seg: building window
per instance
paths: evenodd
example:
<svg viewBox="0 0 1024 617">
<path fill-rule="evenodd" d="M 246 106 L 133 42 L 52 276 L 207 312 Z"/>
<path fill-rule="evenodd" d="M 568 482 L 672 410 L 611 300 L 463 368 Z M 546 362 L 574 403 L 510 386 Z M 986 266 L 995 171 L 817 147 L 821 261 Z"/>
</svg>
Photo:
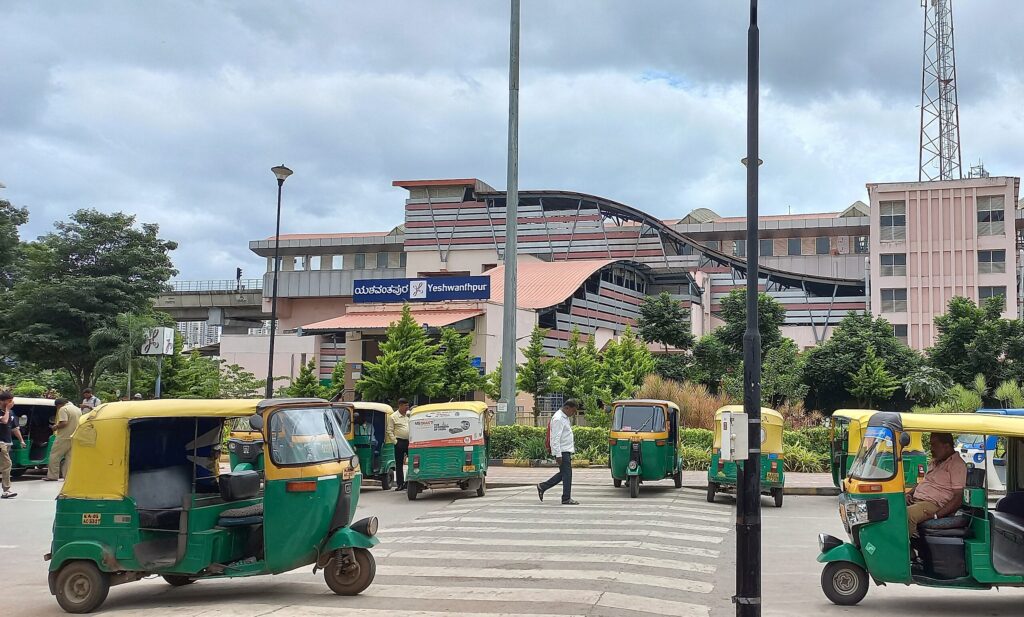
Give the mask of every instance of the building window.
<svg viewBox="0 0 1024 617">
<path fill-rule="evenodd" d="M 1002 196 L 986 196 L 977 198 L 977 206 L 978 236 L 1001 235 L 1005 232 L 1005 220 L 1004 201 Z"/>
<path fill-rule="evenodd" d="M 331 268 L 335 270 L 339 270 L 343 269 L 344 265 L 344 260 L 342 255 L 333 255 L 331 258 Z"/>
<path fill-rule="evenodd" d="M 293 271 L 301 271 L 305 270 L 305 256 L 294 256 L 293 259 Z"/>
<path fill-rule="evenodd" d="M 870 252 L 869 240 L 867 236 L 858 236 L 855 240 L 855 253 L 860 254 L 866 254 Z"/>
<path fill-rule="evenodd" d="M 746 257 L 746 240 L 734 240 L 733 243 L 733 255 L 740 257 Z"/>
<path fill-rule="evenodd" d="M 906 263 L 906 254 L 880 254 L 881 276 L 906 276 L 907 272 Z"/>
<path fill-rule="evenodd" d="M 381 269 L 388 267 L 388 253 L 384 252 L 380 252 L 376 254 L 376 268 Z"/>
<path fill-rule="evenodd" d="M 882 313 L 900 313 L 907 312 L 908 308 L 907 297 L 907 289 L 881 289 L 881 309 Z"/>
<path fill-rule="evenodd" d="M 309 270 L 314 271 L 319 271 L 321 268 L 321 256 L 310 256 L 309 259 Z"/>
<path fill-rule="evenodd" d="M 404 268 L 407 266 L 407 254 L 403 252 L 403 253 L 400 254 L 399 263 L 399 267 Z"/>
<path fill-rule="evenodd" d="M 817 255 L 828 255 L 830 252 L 830 239 L 827 237 L 819 237 L 815 239 L 815 251 Z"/>
<path fill-rule="evenodd" d="M 718 250 L 720 249 L 720 242 L 718 241 L 708 241 L 703 243 L 706 247 L 711 249 Z"/>
<path fill-rule="evenodd" d="M 365 269 L 366 255 L 363 253 L 356 253 L 354 256 L 354 269 Z"/>
<path fill-rule="evenodd" d="M 1006 250 L 978 250 L 978 271 L 983 274 L 990 273 L 1005 273 L 1006 269 Z"/>
<path fill-rule="evenodd" d="M 988 299 L 994 297 L 1002 297 L 1002 306 L 1005 311 L 1007 290 L 1006 286 L 981 286 L 978 288 L 979 298 L 979 304 L 983 303 Z"/>
<path fill-rule="evenodd" d="M 894 337 L 901 341 L 905 344 L 909 344 L 908 329 L 908 325 L 904 324 L 893 324 L 894 333 Z"/>
<path fill-rule="evenodd" d="M 769 239 L 760 239 L 759 242 L 759 252 L 761 256 L 769 257 L 774 255 L 774 244 L 773 240 Z"/>
<path fill-rule="evenodd" d="M 802 244 L 800 238 L 791 238 L 787 240 L 787 254 L 791 256 L 797 256 L 801 255 L 802 251 Z"/>
<path fill-rule="evenodd" d="M 904 201 L 884 201 L 880 203 L 880 241 L 900 241 L 906 239 L 906 206 Z"/>
</svg>

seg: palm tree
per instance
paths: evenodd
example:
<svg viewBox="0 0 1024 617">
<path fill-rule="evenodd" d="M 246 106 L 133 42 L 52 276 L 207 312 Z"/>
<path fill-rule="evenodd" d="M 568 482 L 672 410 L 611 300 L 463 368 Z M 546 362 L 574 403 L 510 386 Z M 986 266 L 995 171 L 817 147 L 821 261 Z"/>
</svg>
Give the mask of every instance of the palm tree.
<svg viewBox="0 0 1024 617">
<path fill-rule="evenodd" d="M 108 353 L 99 360 L 96 366 L 96 377 L 111 369 L 125 370 L 127 374 L 127 393 L 129 397 L 133 394 L 131 384 L 133 368 L 137 369 L 144 365 L 151 365 L 153 361 L 138 354 L 148 330 L 159 325 L 156 317 L 150 314 L 141 314 L 121 313 L 116 316 L 114 325 L 97 329 L 90 335 L 90 344 L 93 349 L 111 349 Z"/>
</svg>

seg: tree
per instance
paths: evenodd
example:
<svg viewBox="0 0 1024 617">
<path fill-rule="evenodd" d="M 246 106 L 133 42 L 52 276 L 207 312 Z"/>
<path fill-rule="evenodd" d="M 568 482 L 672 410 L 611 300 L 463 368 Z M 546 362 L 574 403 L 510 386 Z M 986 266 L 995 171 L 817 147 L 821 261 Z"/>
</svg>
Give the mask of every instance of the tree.
<svg viewBox="0 0 1024 617">
<path fill-rule="evenodd" d="M 955 297 L 949 303 L 947 313 L 935 317 L 935 323 L 939 333 L 935 344 L 928 352 L 928 358 L 931 365 L 947 374 L 954 383 L 970 387 L 977 374 L 983 375 L 987 384 L 994 385 L 1003 379 L 1010 378 L 1004 371 L 1012 373 L 1014 364 L 1020 360 L 1009 355 L 1011 345 L 1016 345 L 1019 326 L 1001 317 L 1003 298 L 990 298 L 979 307 L 967 298 Z"/>
<path fill-rule="evenodd" d="M 363 363 L 363 376 L 355 386 L 365 400 L 393 403 L 403 397 L 412 400 L 420 396 L 430 396 L 435 390 L 440 378 L 440 362 L 437 356 L 438 346 L 430 341 L 423 329 L 412 316 L 410 308 L 407 303 L 403 308 L 401 318 L 386 329 L 386 340 L 380 345 L 380 354 L 375 361 Z"/>
<path fill-rule="evenodd" d="M 888 400 L 899 387 L 900 382 L 886 371 L 884 362 L 876 356 L 873 346 L 868 346 L 865 359 L 858 371 L 849 375 L 851 383 L 850 392 L 860 400 L 868 408 L 873 408 L 874 402 Z"/>
<path fill-rule="evenodd" d="M 497 401 L 501 398 L 501 364 L 500 359 L 495 369 L 486 375 L 482 387 L 482 389 L 486 396 L 492 400 Z"/>
<path fill-rule="evenodd" d="M 220 387 L 220 367 L 218 361 L 213 358 L 201 356 L 198 351 L 192 351 L 179 368 L 172 384 L 168 384 L 167 396 L 171 398 L 219 398 L 221 394 Z"/>
<path fill-rule="evenodd" d="M 941 370 L 928 366 L 920 366 L 913 370 L 903 381 L 903 387 L 909 399 L 926 406 L 933 405 L 942 400 L 947 395 L 949 378 Z"/>
<path fill-rule="evenodd" d="M 462 335 L 452 328 L 441 328 L 440 344 L 442 348 L 440 379 L 436 393 L 439 397 L 451 400 L 459 400 L 483 387 L 483 378 L 477 368 L 473 366 L 471 353 L 472 335 L 468 334 Z"/>
<path fill-rule="evenodd" d="M 44 368 L 65 368 L 74 380 L 79 391 L 96 380 L 98 362 L 112 351 L 111 347 L 90 345 L 90 336 L 95 330 L 115 325 L 117 314 L 146 312 L 171 276 L 176 275 L 169 254 L 177 244 L 160 238 L 157 224 L 142 224 L 139 229 L 133 216 L 121 213 L 106 214 L 93 210 L 78 210 L 65 222 L 57 222 L 55 231 L 25 245 L 18 276 L 12 289 L 0 307 L 0 337 L 8 352 L 22 360 L 33 362 Z"/>
<path fill-rule="evenodd" d="M 743 338 L 746 328 L 746 289 L 733 289 L 720 303 L 719 316 L 725 323 L 712 333 L 737 354 L 743 354 Z M 758 294 L 758 313 L 759 323 L 758 327 L 761 337 L 761 352 L 763 358 L 767 351 L 778 344 L 782 339 L 781 327 L 784 323 L 786 314 L 785 306 L 764 292 Z"/>
<path fill-rule="evenodd" d="M 315 360 L 311 359 L 309 362 L 301 366 L 297 377 L 286 390 L 288 396 L 296 398 L 322 398 L 326 396 L 325 388 L 320 384 Z"/>
<path fill-rule="evenodd" d="M 533 395 L 533 405 L 534 425 L 538 422 L 540 412 L 539 405 L 539 397 L 553 392 L 553 370 L 555 365 L 545 351 L 543 343 L 547 333 L 546 329 L 535 326 L 531 334 L 529 343 L 526 348 L 521 349 L 524 356 L 525 362 L 517 367 L 517 390 Z"/>
<path fill-rule="evenodd" d="M 808 386 L 803 383 L 803 376 L 804 356 L 800 354 L 798 347 L 792 339 L 784 338 L 775 346 L 768 350 L 763 361 L 761 385 L 762 400 L 770 407 L 777 408 L 787 401 L 791 403 L 802 402 L 808 393 Z"/>
<path fill-rule="evenodd" d="M 1024 391 L 1019 384 L 1010 380 L 1001 383 L 996 389 L 993 394 L 996 399 L 1002 404 L 1004 408 L 1013 408 L 1015 409 L 1024 408 Z"/>
<path fill-rule="evenodd" d="M 151 366 L 155 363 L 152 357 L 140 356 L 140 350 L 149 330 L 161 324 L 161 320 L 154 314 L 121 313 L 115 316 L 114 324 L 101 327 L 93 332 L 89 338 L 89 345 L 95 349 L 106 349 L 110 351 L 96 362 L 96 372 L 98 376 L 109 370 L 123 371 L 126 375 L 125 390 L 130 398 L 132 394 L 132 373 L 144 365 Z"/>
<path fill-rule="evenodd" d="M 670 346 L 684 351 L 692 347 L 694 340 L 691 330 L 689 309 L 684 308 L 681 302 L 674 299 L 665 291 L 657 296 L 645 298 L 640 307 L 640 316 L 638 320 L 638 330 L 641 338 L 647 342 L 653 342 L 662 344 L 666 355 Z"/>
<path fill-rule="evenodd" d="M 265 390 L 266 379 L 257 379 L 253 373 L 245 370 L 237 364 L 227 364 L 225 360 L 220 361 L 220 389 L 219 394 L 220 398 L 234 398 L 238 399 L 259 398 Z"/>
<path fill-rule="evenodd" d="M 601 358 L 602 378 L 602 385 L 613 400 L 632 398 L 640 388 L 647 376 L 654 371 L 655 363 L 645 344 L 638 339 L 631 328 L 627 326 L 618 341 L 613 340 L 607 345 Z"/>
<path fill-rule="evenodd" d="M 691 369 L 691 361 L 688 355 L 679 353 L 677 354 L 670 353 L 668 354 L 661 354 L 654 357 L 655 363 L 654 373 L 665 379 L 680 382 L 685 381 L 690 373 Z"/>
<path fill-rule="evenodd" d="M 345 388 L 345 384 L 346 366 L 344 360 L 341 360 L 336 363 L 332 370 L 331 377 L 331 383 L 328 389 L 328 395 L 331 400 L 342 394 Z"/>
<path fill-rule="evenodd" d="M 0 291 L 10 288 L 13 283 L 21 249 L 18 231 L 18 227 L 28 222 L 28 209 L 15 207 L 8 201 L 0 199 Z"/>
<path fill-rule="evenodd" d="M 556 383 L 555 389 L 563 393 L 565 397 L 577 400 L 582 405 L 585 412 L 591 411 L 597 407 L 598 389 L 598 380 L 600 372 L 600 364 L 592 335 L 586 344 L 581 343 L 581 334 L 577 328 L 573 328 L 568 344 L 559 357 L 555 359 Z"/>
<path fill-rule="evenodd" d="M 699 339 L 693 349 L 693 361 L 687 369 L 687 380 L 705 385 L 713 394 L 717 394 L 726 375 L 733 371 L 736 361 L 736 354 L 719 338 L 713 334 L 708 334 Z"/>
</svg>

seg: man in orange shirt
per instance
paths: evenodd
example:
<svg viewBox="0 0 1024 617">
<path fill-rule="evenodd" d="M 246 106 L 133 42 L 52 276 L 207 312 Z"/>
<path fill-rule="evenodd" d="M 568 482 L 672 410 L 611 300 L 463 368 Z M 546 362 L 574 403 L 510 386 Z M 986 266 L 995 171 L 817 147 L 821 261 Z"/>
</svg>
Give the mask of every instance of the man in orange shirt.
<svg viewBox="0 0 1024 617">
<path fill-rule="evenodd" d="M 967 473 L 966 463 L 956 454 L 953 436 L 948 433 L 931 433 L 930 446 L 932 458 L 930 469 L 919 484 L 906 495 L 908 522 L 911 537 L 918 537 L 917 525 L 923 521 L 941 518 L 951 515 L 959 509 L 963 500 L 963 491 L 966 485 Z"/>
</svg>

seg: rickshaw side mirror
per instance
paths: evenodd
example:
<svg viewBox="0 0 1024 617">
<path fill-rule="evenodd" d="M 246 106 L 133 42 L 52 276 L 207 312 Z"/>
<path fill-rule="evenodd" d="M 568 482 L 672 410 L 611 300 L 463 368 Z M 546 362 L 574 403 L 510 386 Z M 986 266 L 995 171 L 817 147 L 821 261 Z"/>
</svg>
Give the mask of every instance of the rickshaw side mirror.
<svg viewBox="0 0 1024 617">
<path fill-rule="evenodd" d="M 27 415 L 23 415 L 21 416 L 20 416 L 18 421 L 19 427 L 20 428 L 25 428 L 28 424 L 28 417 Z"/>
<path fill-rule="evenodd" d="M 911 442 L 911 438 L 908 432 L 903 432 L 900 436 L 900 442 L 901 448 L 905 448 L 909 446 Z"/>
<path fill-rule="evenodd" d="M 254 414 L 249 417 L 248 421 L 250 428 L 254 431 L 262 431 L 264 424 L 262 416 L 258 414 Z"/>
</svg>

